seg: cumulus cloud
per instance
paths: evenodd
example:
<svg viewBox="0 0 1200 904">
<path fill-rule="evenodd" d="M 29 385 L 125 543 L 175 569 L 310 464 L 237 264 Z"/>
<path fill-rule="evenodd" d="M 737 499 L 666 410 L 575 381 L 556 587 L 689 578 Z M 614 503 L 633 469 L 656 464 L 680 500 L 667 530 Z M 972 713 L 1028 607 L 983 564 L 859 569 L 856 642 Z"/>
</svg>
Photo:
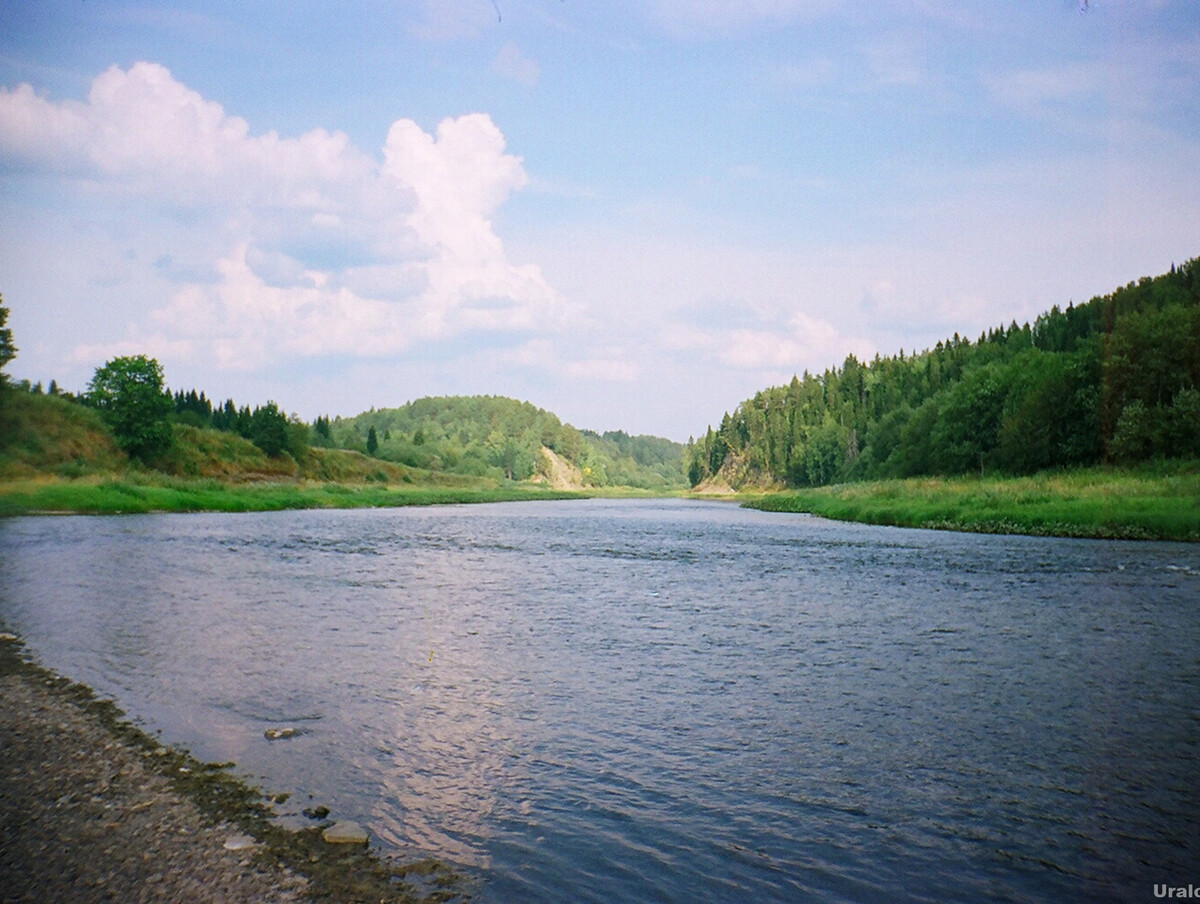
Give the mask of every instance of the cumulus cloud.
<svg viewBox="0 0 1200 904">
<path fill-rule="evenodd" d="M 227 368 L 254 366 L 283 356 L 394 355 L 419 340 L 441 339 L 467 330 L 546 331 L 562 324 L 563 303 L 537 266 L 511 263 L 490 219 L 509 196 L 529 182 L 519 158 L 506 153 L 504 136 L 487 115 L 477 113 L 443 121 L 432 136 L 408 119 L 394 122 L 379 161 L 355 147 L 345 134 L 317 129 L 295 138 L 252 134 L 248 123 L 175 80 L 163 66 L 138 62 L 126 72 L 114 66 L 95 79 L 86 102 L 47 100 L 27 85 L 0 90 L 0 166 L 87 181 L 91 189 L 154 204 L 209 210 L 203 245 L 224 249 L 208 266 L 218 278 L 183 285 L 166 306 L 152 312 L 141 338 L 212 360 Z M 147 259 L 164 259 L 151 234 L 143 236 Z"/>
<path fill-rule="evenodd" d="M 36 170 L 84 177 L 111 185 L 130 184 L 167 199 L 218 202 L 271 203 L 295 208 L 330 209 L 345 198 L 345 188 L 369 178 L 373 162 L 354 148 L 346 135 L 317 129 L 293 139 L 282 139 L 274 132 L 252 137 L 246 120 L 226 114 L 220 104 L 207 100 L 174 79 L 164 66 L 139 61 L 126 72 L 114 65 L 94 80 L 86 103 L 70 101 L 55 103 L 37 95 L 27 83 L 11 91 L 0 87 L 0 153 L 11 163 Z"/>
</svg>

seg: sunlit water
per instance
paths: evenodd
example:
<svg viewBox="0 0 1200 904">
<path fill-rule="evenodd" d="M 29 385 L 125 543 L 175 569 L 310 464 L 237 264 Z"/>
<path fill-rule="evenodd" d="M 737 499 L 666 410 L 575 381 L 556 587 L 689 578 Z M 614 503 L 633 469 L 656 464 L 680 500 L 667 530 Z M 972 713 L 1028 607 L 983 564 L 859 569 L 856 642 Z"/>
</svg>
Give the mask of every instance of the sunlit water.
<svg viewBox="0 0 1200 904">
<path fill-rule="evenodd" d="M 481 902 L 1152 900 L 1155 884 L 1200 885 L 1200 554 L 1196 547 L 962 535 L 865 527 L 690 501 L 580 501 L 344 512 L 11 519 L 0 523 L 0 621 L 23 636 L 42 662 L 115 698 L 133 717 L 206 760 L 234 760 L 267 791 L 291 791 L 290 812 L 318 803 L 367 825 L 384 852 L 426 851 L 464 867 Z M 290 740 L 267 740 L 264 730 L 300 728 Z"/>
</svg>

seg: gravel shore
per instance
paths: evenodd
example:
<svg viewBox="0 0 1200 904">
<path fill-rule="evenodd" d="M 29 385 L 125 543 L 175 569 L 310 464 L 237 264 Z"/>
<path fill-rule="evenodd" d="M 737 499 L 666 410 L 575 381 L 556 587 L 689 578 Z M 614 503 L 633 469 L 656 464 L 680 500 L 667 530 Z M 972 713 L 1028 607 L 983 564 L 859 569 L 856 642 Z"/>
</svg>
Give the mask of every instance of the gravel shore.
<svg viewBox="0 0 1200 904">
<path fill-rule="evenodd" d="M 380 860 L 363 845 L 332 845 L 321 841 L 320 827 L 291 833 L 270 823 L 270 809 L 258 794 L 217 766 L 200 764 L 184 753 L 164 747 L 124 720 L 112 704 L 96 699 L 89 689 L 57 676 L 22 657 L 19 640 L 0 634 L 0 902 L 74 902 L 186 902 L 190 904 L 235 904 L 239 902 L 462 901 L 456 877 L 440 864 L 426 860 L 399 866 Z"/>
<path fill-rule="evenodd" d="M 193 802 L 173 790 L 167 778 L 152 769 L 144 754 L 118 742 L 94 715 L 30 672 L 0 675 L 0 897 L 5 902 L 223 902 L 294 902 L 306 900 L 307 879 L 257 857 L 254 848 L 227 850 L 225 844 L 245 834 L 235 825 L 208 823 Z"/>
</svg>

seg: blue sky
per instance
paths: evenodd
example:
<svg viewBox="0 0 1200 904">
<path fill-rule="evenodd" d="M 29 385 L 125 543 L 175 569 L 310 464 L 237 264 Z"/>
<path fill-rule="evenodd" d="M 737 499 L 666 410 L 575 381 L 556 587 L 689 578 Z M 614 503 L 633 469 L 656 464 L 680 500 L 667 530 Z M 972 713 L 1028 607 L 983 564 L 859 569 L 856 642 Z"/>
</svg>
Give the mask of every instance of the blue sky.
<svg viewBox="0 0 1200 904">
<path fill-rule="evenodd" d="M 11 375 L 82 390 L 96 367 L 117 354 L 151 353 L 164 365 L 169 385 L 253 404 L 271 399 L 307 419 L 399 404 L 427 394 L 500 394 L 529 400 L 580 427 L 688 438 L 759 389 L 858 357 L 909 351 L 1088 298 L 1200 254 L 1200 3 L 1184 0 L 1036 0 L 1005 2 L 789 0 L 446 0 L 419 2 L 130 3 L 114 0 L 0 1 L 0 288 L 20 351 Z"/>
</svg>

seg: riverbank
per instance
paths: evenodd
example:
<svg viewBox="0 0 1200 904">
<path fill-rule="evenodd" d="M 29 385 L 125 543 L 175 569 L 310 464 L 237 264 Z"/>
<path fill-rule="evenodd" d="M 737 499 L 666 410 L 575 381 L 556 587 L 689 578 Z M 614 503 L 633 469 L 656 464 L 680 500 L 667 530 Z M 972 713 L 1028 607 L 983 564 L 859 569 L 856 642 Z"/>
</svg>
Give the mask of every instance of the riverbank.
<svg viewBox="0 0 1200 904">
<path fill-rule="evenodd" d="M 399 902 L 464 900 L 461 881 L 443 865 L 426 859 L 404 864 L 379 858 L 363 844 L 329 844 L 321 838 L 328 821 L 294 833 L 272 822 L 271 801 L 229 773 L 230 764 L 203 764 L 182 751 L 166 747 L 124 719 L 113 703 L 98 699 L 90 689 L 48 671 L 26 657 L 19 639 L 0 633 L 0 899 L 5 902 L 64 901 L 78 902 L 145 901 L 234 904 L 238 902 L 366 901 Z"/>
<path fill-rule="evenodd" d="M 968 476 L 948 478 L 915 478 L 846 484 L 743 497 L 742 505 L 767 511 L 810 513 L 834 519 L 883 525 L 978 532 L 1112 539 L 1200 541 L 1200 465 L 1194 462 L 1125 471 L 1097 468 L 1066 472 L 1050 472 L 1020 478 Z"/>
<path fill-rule="evenodd" d="M 377 483 L 352 484 L 328 482 L 268 481 L 233 483 L 211 479 L 193 480 L 163 477 L 139 479 L 108 477 L 83 479 L 41 478 L 0 482 L 0 516 L 46 513 L 109 514 L 163 512 L 241 512 L 320 508 L 355 508 L 579 498 L 580 493 L 552 490 L 536 484 L 457 486 L 400 486 Z"/>
</svg>

